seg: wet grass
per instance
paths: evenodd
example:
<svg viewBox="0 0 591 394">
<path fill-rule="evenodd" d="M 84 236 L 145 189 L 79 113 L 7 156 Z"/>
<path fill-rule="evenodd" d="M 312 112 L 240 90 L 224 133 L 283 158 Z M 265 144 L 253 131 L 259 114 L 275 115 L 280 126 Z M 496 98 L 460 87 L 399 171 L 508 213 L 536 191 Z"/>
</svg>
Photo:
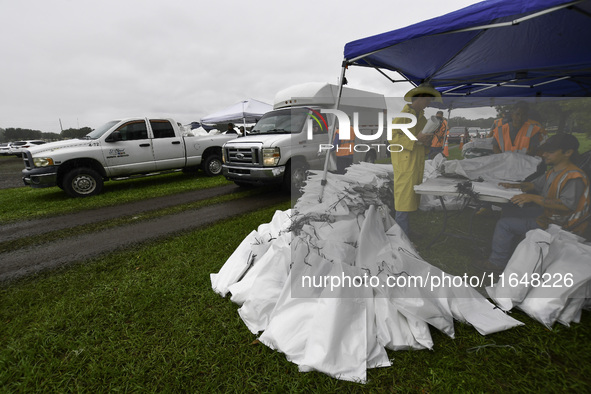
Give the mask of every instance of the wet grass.
<svg viewBox="0 0 591 394">
<path fill-rule="evenodd" d="M 431 330 L 435 345 L 433 351 L 388 351 L 393 367 L 368 370 L 367 385 L 336 380 L 320 373 L 302 373 L 281 354 L 259 343 L 239 318 L 237 305 L 211 291 L 209 274 L 218 271 L 247 234 L 260 224 L 269 222 L 275 210 L 290 208 L 286 203 L 223 221 L 209 227 L 109 255 L 71 267 L 37 275 L 0 288 L 0 392 L 102 392 L 109 391 L 164 392 L 352 392 L 591 392 L 591 314 L 584 311 L 581 323 L 565 327 L 558 324 L 551 331 L 518 311 L 511 314 L 526 325 L 483 337 L 467 324 L 455 323 L 455 338 L 450 338 L 435 329 Z M 439 231 L 443 215 L 438 212 L 419 212 L 412 217 L 412 227 L 424 236 L 416 242 L 424 259 L 452 273 L 469 272 L 471 260 L 487 255 L 497 213 L 489 212 L 476 218 L 473 231 L 467 232 L 469 216 L 464 215 L 452 220 L 450 230 L 480 237 L 482 242 L 444 236 L 428 251 L 425 247 Z"/>
<path fill-rule="evenodd" d="M 337 380 L 319 373 L 302 373 L 281 354 L 259 343 L 242 322 L 237 312 L 238 306 L 211 291 L 209 274 L 218 271 L 246 235 L 260 224 L 269 222 L 275 210 L 290 208 L 287 203 L 217 223 L 207 228 L 110 255 L 72 267 L 18 281 L 0 290 L 0 392 L 134 391 L 149 392 L 334 392 L 341 391 L 410 392 L 589 391 L 591 387 L 591 314 L 584 312 L 582 322 L 569 328 L 557 325 L 550 331 L 518 311 L 511 315 L 527 325 L 488 336 L 481 336 L 470 326 L 456 322 L 454 340 L 433 329 L 434 350 L 389 352 L 393 367 L 368 370 L 367 385 Z M 451 238 L 427 252 L 420 250 L 424 257 L 445 265 L 454 265 L 456 260 L 469 259 L 464 251 L 473 246 Z M 426 235 L 423 244 L 436 232 L 439 214 L 418 213 L 412 224 Z M 486 236 L 488 226 L 480 225 L 477 230 Z M 493 216 L 482 219 L 494 222 Z"/>
<path fill-rule="evenodd" d="M 112 181 L 106 182 L 101 195 L 85 198 L 70 198 L 58 187 L 39 189 L 25 187 L 0 190 L 0 224 L 20 220 L 35 219 L 85 210 L 117 205 L 156 197 L 160 197 L 200 189 L 232 184 L 223 177 L 208 177 L 200 172 L 194 174 L 177 172 L 174 173 L 121 181 Z"/>
<path fill-rule="evenodd" d="M 261 187 L 201 200 L 160 209 L 155 209 L 129 215 L 124 215 L 120 217 L 67 228 L 62 230 L 52 231 L 49 230 L 43 233 L 7 241 L 0 240 L 0 253 L 14 251 L 26 247 L 43 247 L 42 245 L 59 239 L 81 235 L 105 230 L 129 224 L 153 219 L 164 216 L 178 213 L 189 210 L 195 210 L 207 206 L 232 201 L 243 198 L 276 191 L 272 189 Z"/>
</svg>

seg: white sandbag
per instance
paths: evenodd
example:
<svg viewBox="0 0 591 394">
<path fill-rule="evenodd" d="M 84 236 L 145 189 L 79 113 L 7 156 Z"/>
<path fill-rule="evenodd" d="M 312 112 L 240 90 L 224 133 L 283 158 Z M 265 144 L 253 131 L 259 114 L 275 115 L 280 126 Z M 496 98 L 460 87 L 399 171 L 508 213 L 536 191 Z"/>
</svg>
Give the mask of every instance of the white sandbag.
<svg viewBox="0 0 591 394">
<path fill-rule="evenodd" d="M 565 305 L 556 321 L 568 327 L 572 323 L 579 323 L 581 318 L 582 312 L 583 307 L 587 300 L 587 298 L 591 298 L 591 282 L 587 282 L 587 284 L 582 286 L 574 292 L 571 296 L 567 301 Z"/>
<path fill-rule="evenodd" d="M 550 263 L 540 280 L 539 286 L 531 289 L 528 295 L 518 307 L 532 317 L 551 329 L 566 306 L 568 301 L 581 286 L 585 286 L 591 279 L 591 247 L 556 236 L 550 245 L 547 257 Z M 570 311 L 571 315 L 577 314 Z"/>
<path fill-rule="evenodd" d="M 376 328 L 378 340 L 381 345 L 392 350 L 415 350 L 428 349 L 416 340 L 411 330 L 408 322 L 405 316 L 400 313 L 390 300 L 384 296 L 376 296 L 374 299 Z"/>
<path fill-rule="evenodd" d="M 355 244 L 359 237 L 359 233 L 364 217 L 356 215 L 351 215 L 334 222 L 324 222 L 316 221 L 310 222 L 311 228 L 304 228 L 304 230 L 307 234 L 320 240 L 333 241 Z"/>
<path fill-rule="evenodd" d="M 241 243 L 228 259 L 217 274 L 210 274 L 210 278 L 213 290 L 224 297 L 229 292 L 229 287 L 241 279 L 247 270 L 263 255 L 270 245 L 270 241 L 278 236 L 280 232 L 285 231 L 289 228 L 291 215 L 291 210 L 281 211 L 277 210 L 273 215 L 271 222 L 260 225 L 256 231 L 252 231 Z"/>
<path fill-rule="evenodd" d="M 291 262 L 290 233 L 284 233 L 277 238 L 268 251 L 257 263 L 257 267 L 259 271 L 258 275 L 253 279 L 251 288 L 257 291 L 250 291 L 245 294 L 245 298 L 241 307 L 238 311 L 242 319 L 251 332 L 256 333 L 263 330 L 267 327 L 271 313 L 274 308 L 287 279 Z M 233 292 L 233 302 L 236 295 Z"/>
<path fill-rule="evenodd" d="M 421 295 L 420 299 L 411 298 L 413 303 L 419 302 L 418 306 L 413 304 L 402 306 L 403 302 L 410 302 L 402 296 L 397 296 L 393 301 L 396 306 L 418 318 L 432 325 L 453 338 L 454 334 L 453 319 L 468 323 L 475 327 L 480 334 L 486 335 L 522 325 L 522 323 L 510 317 L 498 309 L 473 288 L 466 284 L 458 277 L 454 277 L 429 264 L 410 251 L 398 250 L 398 256 L 403 263 L 402 270 L 410 276 L 422 278 L 423 287 L 404 289 L 407 294 L 409 289 L 412 294 Z"/>
<path fill-rule="evenodd" d="M 365 219 L 359 232 L 358 243 L 356 250 L 355 263 L 356 266 L 367 268 L 370 275 L 377 275 L 377 265 L 378 261 L 377 256 L 381 249 L 389 242 L 384 229 L 382 220 L 377 211 L 374 204 L 365 212 Z"/>
<path fill-rule="evenodd" d="M 445 174 L 453 174 L 462 176 L 472 180 L 481 179 L 495 181 L 501 180 L 506 181 L 522 181 L 530 175 L 536 172 L 538 164 L 541 162 L 541 158 L 513 152 L 506 152 L 493 155 L 460 160 L 452 160 L 446 161 L 443 165 L 443 170 Z"/>
<path fill-rule="evenodd" d="M 384 348 L 377 343 L 377 333 L 373 324 L 368 324 L 367 320 L 372 317 L 373 294 L 371 288 L 365 287 L 350 287 L 340 286 L 331 289 L 325 288 L 316 305 L 316 313 L 310 324 L 310 330 L 302 363 L 306 370 L 313 369 L 343 380 L 365 382 L 368 363 L 373 367 L 390 365 L 389 359 Z M 336 263 L 328 275 L 332 277 L 346 276 L 351 277 L 364 275 L 360 269 Z M 367 330 L 373 328 L 373 333 Z"/>
<path fill-rule="evenodd" d="M 525 324 L 509 316 L 500 309 L 483 297 L 473 288 L 467 286 L 465 287 L 454 287 L 454 297 L 449 297 L 450 308 L 453 313 L 454 319 L 470 324 L 482 335 L 487 335 L 506 330 Z"/>
<path fill-rule="evenodd" d="M 405 251 L 392 250 L 391 255 L 395 257 L 391 260 L 387 260 L 387 255 L 379 254 L 391 267 L 392 272 L 388 273 L 392 278 L 397 277 L 395 286 L 387 282 L 387 293 L 396 307 L 407 319 L 415 319 L 429 324 L 450 336 L 454 337 L 453 316 L 447 304 L 440 302 L 439 298 L 445 298 L 446 289 L 441 287 L 429 288 L 429 275 L 440 275 L 441 271 L 409 253 Z M 427 343 L 432 343 L 430 334 L 421 330 L 414 338 L 427 348 Z M 398 262 L 402 262 L 401 271 L 399 267 Z M 414 325 L 417 329 L 421 327 Z"/>
<path fill-rule="evenodd" d="M 487 287 L 486 290 L 489 295 L 501 309 L 508 311 L 524 300 L 531 288 L 524 283 L 512 278 L 526 278 L 535 273 L 541 275 L 544 269 L 544 262 L 548 253 L 548 249 L 552 238 L 552 234 L 540 229 L 536 229 L 528 232 L 524 240 L 520 242 L 510 259 L 503 273 L 504 279 L 497 282 L 495 285 Z M 550 263 L 546 262 L 546 266 Z"/>
<path fill-rule="evenodd" d="M 269 319 L 269 323 L 259 339 L 264 344 L 285 354 L 288 360 L 301 366 L 304 355 L 307 339 L 310 334 L 311 327 L 310 322 L 316 314 L 316 306 L 325 287 L 307 286 L 302 289 L 302 277 L 316 275 L 321 277 L 328 275 L 332 268 L 332 264 L 317 255 L 311 255 L 308 264 L 299 264 L 291 270 Z"/>
<path fill-rule="evenodd" d="M 212 289 L 223 297 L 225 297 L 228 292 L 228 287 L 237 282 L 251 265 L 254 259 L 252 252 L 252 245 L 256 240 L 258 233 L 253 230 L 241 243 L 227 260 L 218 273 L 214 273 L 210 274 L 210 278 L 212 285 Z"/>
</svg>

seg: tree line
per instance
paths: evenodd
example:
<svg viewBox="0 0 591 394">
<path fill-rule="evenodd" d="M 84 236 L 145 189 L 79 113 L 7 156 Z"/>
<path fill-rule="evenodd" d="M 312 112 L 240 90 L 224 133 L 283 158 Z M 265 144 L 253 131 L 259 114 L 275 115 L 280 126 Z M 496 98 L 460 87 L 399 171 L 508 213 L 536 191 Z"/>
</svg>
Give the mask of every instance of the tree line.
<svg viewBox="0 0 591 394">
<path fill-rule="evenodd" d="M 8 142 L 24 140 L 37 140 L 54 141 L 66 139 L 82 138 L 93 130 L 89 127 L 83 127 L 81 128 L 71 128 L 62 130 L 61 133 L 50 133 L 37 130 L 21 128 L 12 128 L 0 129 L 0 142 Z"/>
<path fill-rule="evenodd" d="M 585 133 L 591 136 L 591 98 L 552 98 L 542 101 L 534 103 L 529 103 L 529 118 L 539 121 L 546 129 L 554 129 L 560 132 L 573 133 L 571 132 Z M 501 105 L 495 107 L 500 117 L 502 116 L 509 117 L 513 106 L 509 105 Z"/>
</svg>

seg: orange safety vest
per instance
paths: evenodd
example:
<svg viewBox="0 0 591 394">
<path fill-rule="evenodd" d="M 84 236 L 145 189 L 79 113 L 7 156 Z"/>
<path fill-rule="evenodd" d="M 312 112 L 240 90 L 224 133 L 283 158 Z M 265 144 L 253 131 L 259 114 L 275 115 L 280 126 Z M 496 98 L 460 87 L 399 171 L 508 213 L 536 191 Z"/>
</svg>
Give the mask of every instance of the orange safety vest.
<svg viewBox="0 0 591 394">
<path fill-rule="evenodd" d="M 354 141 L 355 143 L 354 134 L 354 130 L 351 125 L 350 133 L 352 138 L 347 140 L 340 139 L 339 130 L 337 128 L 335 132 L 334 143 L 337 157 L 341 157 L 352 156 L 354 153 Z M 336 142 L 338 138 L 338 143 Z"/>
<path fill-rule="evenodd" d="M 514 151 L 523 153 L 527 153 L 532 137 L 543 131 L 538 122 L 529 120 L 524 123 L 517 134 L 514 141 L 511 141 L 509 129 L 510 128 L 508 123 L 502 123 L 502 119 L 497 123 L 501 124 L 495 128 L 493 135 L 497 142 L 502 152 Z"/>
<path fill-rule="evenodd" d="M 446 119 L 443 119 L 439 129 L 434 133 L 434 138 L 433 136 L 431 147 L 438 148 L 443 147 L 446 131 L 447 133 L 447 123 Z"/>
<path fill-rule="evenodd" d="M 504 118 L 499 118 L 495 120 L 494 119 L 493 125 L 493 129 L 495 129 L 500 126 L 502 126 L 504 122 Z"/>
<path fill-rule="evenodd" d="M 569 213 L 569 212 L 545 208 L 541 221 L 537 220 L 539 225 L 544 228 L 546 224 L 552 223 L 560 225 L 576 233 L 582 233 L 585 229 L 588 223 L 586 217 L 589 212 L 591 204 L 591 198 L 590 194 L 589 181 L 585 173 L 578 167 L 571 163 L 555 177 L 549 188 L 547 197 L 559 199 L 561 190 L 569 180 L 580 178 L 584 181 L 585 189 L 583 194 L 580 198 L 574 211 Z M 553 170 L 547 172 L 546 179 L 547 179 Z"/>
</svg>

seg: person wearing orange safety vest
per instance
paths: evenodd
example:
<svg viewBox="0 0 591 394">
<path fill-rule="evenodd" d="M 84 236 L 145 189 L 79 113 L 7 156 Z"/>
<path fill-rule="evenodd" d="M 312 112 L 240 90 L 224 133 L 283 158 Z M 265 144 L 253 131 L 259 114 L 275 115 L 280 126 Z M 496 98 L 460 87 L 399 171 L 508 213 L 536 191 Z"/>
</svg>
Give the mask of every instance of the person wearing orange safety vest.
<svg viewBox="0 0 591 394">
<path fill-rule="evenodd" d="M 510 151 L 533 155 L 536 149 L 544 139 L 545 132 L 538 122 L 528 118 L 528 107 L 526 102 L 518 102 L 511 114 L 511 122 L 505 122 L 502 118 L 496 121 L 496 127 L 492 133 L 494 138 L 493 145 L 493 151 L 496 153 L 508 152 Z"/>
<path fill-rule="evenodd" d="M 493 121 L 493 124 L 487 136 L 487 138 L 489 138 L 493 137 L 496 129 L 500 127 L 502 127 L 503 124 L 507 122 L 506 117 L 506 115 L 503 115 L 503 116 Z"/>
<path fill-rule="evenodd" d="M 520 207 L 526 204 L 533 204 L 537 208 L 537 212 L 526 208 L 515 208 L 512 215 L 503 215 L 496 225 L 493 237 L 491 254 L 488 261 L 477 264 L 481 269 L 500 273 L 505 267 L 513 252 L 513 242 L 517 236 L 524 235 L 527 231 L 539 228 L 546 229 L 549 224 L 556 224 L 567 230 L 580 234 L 586 229 L 591 203 L 589 180 L 585 172 L 572 162 L 578 157 L 578 140 L 570 134 L 560 133 L 551 137 L 539 149 L 545 162 L 552 167 L 547 173 L 536 178 L 530 182 L 512 183 L 501 183 L 500 185 L 507 188 L 520 188 L 525 193 L 514 196 L 510 201 Z M 519 209 L 523 209 L 523 214 L 519 214 Z"/>
<path fill-rule="evenodd" d="M 446 135 L 448 131 L 448 127 L 447 120 L 443 118 L 443 112 L 439 110 L 436 114 L 437 119 L 441 122 L 440 126 L 434 133 L 429 153 L 428 158 L 433 159 L 438 154 L 443 152 L 443 148 Z"/>
<path fill-rule="evenodd" d="M 354 137 L 354 130 L 351 125 L 350 134 L 350 139 L 345 140 L 340 138 L 339 129 L 336 129 L 335 134 L 333 141 L 333 149 L 336 155 L 337 173 L 340 174 L 344 174 L 347 168 L 353 163 L 354 145 L 355 140 Z"/>
</svg>

